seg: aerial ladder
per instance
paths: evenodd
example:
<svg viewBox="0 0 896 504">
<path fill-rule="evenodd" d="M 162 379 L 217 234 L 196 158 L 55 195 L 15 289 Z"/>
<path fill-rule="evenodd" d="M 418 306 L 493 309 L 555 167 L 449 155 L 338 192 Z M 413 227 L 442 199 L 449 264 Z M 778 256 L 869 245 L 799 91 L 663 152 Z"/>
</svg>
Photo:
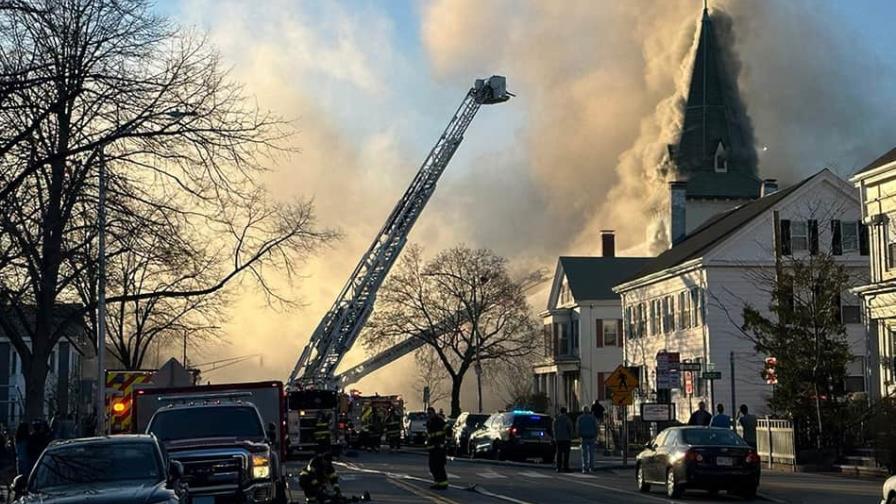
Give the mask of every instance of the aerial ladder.
<svg viewBox="0 0 896 504">
<path fill-rule="evenodd" d="M 407 241 L 407 237 L 434 191 L 438 181 L 463 139 L 463 135 L 481 106 L 505 102 L 514 95 L 506 90 L 506 79 L 502 76 L 493 76 L 487 79 L 477 79 L 462 101 L 448 125 L 428 155 L 420 169 L 354 270 L 332 306 L 321 320 L 301 354 L 287 382 L 294 389 L 338 389 L 334 371 L 353 345 L 373 309 L 376 294 Z"/>
</svg>

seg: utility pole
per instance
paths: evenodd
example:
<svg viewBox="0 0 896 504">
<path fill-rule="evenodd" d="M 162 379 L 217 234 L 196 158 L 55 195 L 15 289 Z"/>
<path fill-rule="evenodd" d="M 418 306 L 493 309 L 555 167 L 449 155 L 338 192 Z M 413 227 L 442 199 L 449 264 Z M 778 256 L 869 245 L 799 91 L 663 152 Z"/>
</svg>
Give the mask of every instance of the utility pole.
<svg viewBox="0 0 896 504">
<path fill-rule="evenodd" d="M 99 157 L 99 184 L 98 207 L 98 281 L 97 290 L 98 294 L 97 305 L 97 384 L 95 404 L 97 435 L 105 434 L 105 342 L 106 302 L 105 298 L 106 270 L 105 236 L 106 218 L 106 160 L 104 151 L 101 146 Z"/>
<path fill-rule="evenodd" d="M 731 393 L 731 417 L 733 418 L 737 411 L 736 407 L 735 380 L 735 356 L 734 351 L 730 351 L 730 371 Z"/>
</svg>

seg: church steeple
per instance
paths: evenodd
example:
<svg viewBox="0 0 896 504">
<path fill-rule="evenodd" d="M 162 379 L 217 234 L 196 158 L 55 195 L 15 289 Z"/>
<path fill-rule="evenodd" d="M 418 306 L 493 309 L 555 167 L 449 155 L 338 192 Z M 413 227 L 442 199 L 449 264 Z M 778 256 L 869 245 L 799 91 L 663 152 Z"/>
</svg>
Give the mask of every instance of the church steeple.
<svg viewBox="0 0 896 504">
<path fill-rule="evenodd" d="M 684 115 L 683 128 L 677 145 L 670 147 L 671 160 L 678 179 L 687 181 L 687 194 L 689 198 L 725 198 L 738 199 L 758 197 L 760 184 L 757 174 L 757 161 L 752 139 L 752 130 L 737 91 L 736 77 L 728 74 L 708 7 L 704 1 L 700 32 Z"/>
</svg>

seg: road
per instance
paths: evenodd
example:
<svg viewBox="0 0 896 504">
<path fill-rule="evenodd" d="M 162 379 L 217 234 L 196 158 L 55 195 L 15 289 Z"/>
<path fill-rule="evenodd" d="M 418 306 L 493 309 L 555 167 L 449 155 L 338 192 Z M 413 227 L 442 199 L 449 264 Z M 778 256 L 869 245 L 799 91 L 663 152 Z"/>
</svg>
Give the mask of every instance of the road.
<svg viewBox="0 0 896 504">
<path fill-rule="evenodd" d="M 659 488 L 648 494 L 639 493 L 634 487 L 633 471 L 614 464 L 610 467 L 605 466 L 590 474 L 558 474 L 549 467 L 534 464 L 516 465 L 483 461 L 451 460 L 448 467 L 451 488 L 446 491 L 433 491 L 428 488 L 431 482 L 423 455 L 412 453 L 395 453 L 381 452 L 360 454 L 339 459 L 338 466 L 344 494 L 360 495 L 365 489 L 371 493 L 374 502 L 401 503 L 477 504 L 481 503 L 550 504 L 606 503 L 611 504 L 694 502 L 703 504 L 742 502 L 740 498 L 727 496 L 723 493 L 714 497 L 705 492 L 697 491 L 686 493 L 683 499 L 673 501 L 665 497 Z M 758 502 L 832 504 L 877 503 L 882 482 L 852 479 L 835 475 L 765 471 L 762 476 Z M 296 462 L 290 469 L 298 473 L 301 464 Z M 296 502 L 303 502 L 297 493 L 294 498 Z"/>
</svg>

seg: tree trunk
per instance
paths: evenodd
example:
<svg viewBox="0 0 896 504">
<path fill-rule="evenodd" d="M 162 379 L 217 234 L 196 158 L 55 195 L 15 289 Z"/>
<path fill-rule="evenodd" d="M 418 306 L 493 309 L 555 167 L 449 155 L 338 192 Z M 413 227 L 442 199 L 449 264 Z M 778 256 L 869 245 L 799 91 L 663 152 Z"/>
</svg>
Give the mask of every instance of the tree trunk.
<svg viewBox="0 0 896 504">
<path fill-rule="evenodd" d="M 46 383 L 49 369 L 46 357 L 41 358 L 34 355 L 29 366 L 23 366 L 23 370 L 25 377 L 25 415 L 28 420 L 31 420 L 44 418 L 44 408 L 46 392 Z"/>
<path fill-rule="evenodd" d="M 450 418 L 456 418 L 461 414 L 460 398 L 461 388 L 463 381 L 463 374 L 458 374 L 451 377 L 452 382 L 451 393 L 451 409 Z"/>
</svg>

